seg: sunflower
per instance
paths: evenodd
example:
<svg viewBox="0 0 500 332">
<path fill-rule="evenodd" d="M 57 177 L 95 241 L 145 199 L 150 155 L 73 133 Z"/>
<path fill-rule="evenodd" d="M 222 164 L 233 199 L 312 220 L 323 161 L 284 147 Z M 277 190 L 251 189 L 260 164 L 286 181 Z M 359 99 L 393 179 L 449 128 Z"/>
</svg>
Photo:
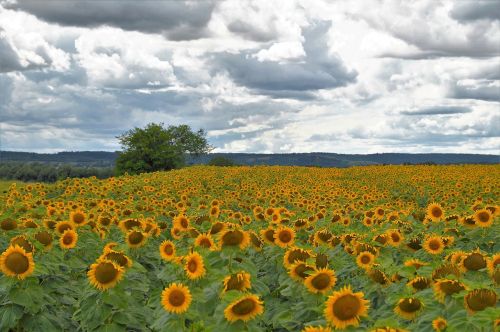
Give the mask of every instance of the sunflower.
<svg viewBox="0 0 500 332">
<path fill-rule="evenodd" d="M 52 245 L 53 237 L 51 233 L 49 231 L 43 230 L 44 231 L 37 232 L 34 237 L 40 243 L 47 249 L 51 247 Z"/>
<path fill-rule="evenodd" d="M 500 264 L 500 253 L 497 253 L 493 255 L 492 258 L 488 259 L 487 266 L 488 270 L 491 275 L 493 275 L 496 269 Z"/>
<path fill-rule="evenodd" d="M 130 219 L 125 219 L 120 221 L 118 225 L 122 231 L 126 233 L 134 228 L 142 228 L 143 226 L 142 222 L 140 220 L 132 218 L 128 218 Z"/>
<path fill-rule="evenodd" d="M 295 233 L 292 228 L 286 227 L 281 226 L 273 233 L 274 241 L 279 247 L 285 248 L 294 244 Z"/>
<path fill-rule="evenodd" d="M 424 306 L 422 302 L 418 299 L 409 297 L 411 298 L 404 298 L 399 300 L 394 310 L 395 313 L 404 318 L 409 320 L 413 320 L 419 313 L 423 308 Z"/>
<path fill-rule="evenodd" d="M 228 276 L 225 277 L 223 281 L 224 291 L 236 290 L 241 291 L 245 291 L 251 288 L 251 275 L 244 271 L 240 271 L 242 272 L 232 274 Z"/>
<path fill-rule="evenodd" d="M 475 212 L 473 216 L 477 226 L 482 227 L 490 227 L 493 223 L 493 215 L 490 210 L 486 209 L 482 209 L 475 211 Z"/>
<path fill-rule="evenodd" d="M 439 222 L 443 217 L 444 219 L 444 212 L 440 204 L 436 203 L 430 203 L 427 208 L 427 212 L 426 216 L 432 221 L 435 222 Z"/>
<path fill-rule="evenodd" d="M 315 271 L 314 267 L 309 265 L 304 262 L 298 261 L 300 262 L 295 263 L 289 267 L 289 274 L 291 278 L 297 281 L 303 281 L 308 277 L 311 272 Z"/>
<path fill-rule="evenodd" d="M 326 268 L 321 268 L 323 269 L 318 269 L 313 273 L 306 277 L 304 283 L 308 290 L 313 293 L 319 293 L 323 294 L 329 291 L 333 287 L 335 286 L 337 279 L 334 271 Z"/>
<path fill-rule="evenodd" d="M 209 213 L 210 217 L 217 218 L 219 217 L 220 212 L 220 208 L 217 206 L 212 206 L 210 209 Z"/>
<path fill-rule="evenodd" d="M 384 272 L 377 269 L 371 269 L 367 271 L 369 278 L 378 283 L 381 285 L 385 286 L 389 285 L 390 281 L 386 274 Z"/>
<path fill-rule="evenodd" d="M 198 235 L 195 240 L 194 243 L 195 246 L 207 248 L 213 250 L 215 249 L 215 244 L 210 234 L 208 233 L 202 233 Z"/>
<path fill-rule="evenodd" d="M 476 271 L 481 269 L 487 267 L 487 258 L 482 254 L 479 251 L 475 251 L 465 256 L 460 263 L 460 268 L 461 266 L 462 270 L 469 271 Z"/>
<path fill-rule="evenodd" d="M 411 287 L 416 291 L 419 291 L 427 288 L 431 286 L 432 280 L 428 278 L 420 276 L 417 276 L 408 282 L 407 285 Z"/>
<path fill-rule="evenodd" d="M 332 332 L 332 331 L 329 327 L 325 327 L 317 326 L 318 327 L 311 326 L 307 326 L 300 332 Z"/>
<path fill-rule="evenodd" d="M 453 264 L 459 266 L 464 258 L 467 257 L 467 253 L 463 251 L 454 251 L 456 252 L 452 252 L 448 257 L 448 260 Z"/>
<path fill-rule="evenodd" d="M 55 226 L 55 229 L 58 234 L 61 235 L 67 230 L 69 229 L 74 230 L 75 228 L 73 223 L 69 221 L 60 221 L 62 222 L 58 222 Z"/>
<path fill-rule="evenodd" d="M 444 249 L 444 244 L 442 238 L 438 236 L 428 236 L 424 242 L 423 245 L 424 250 L 430 254 L 440 254 Z"/>
<path fill-rule="evenodd" d="M 200 254 L 196 252 L 193 252 L 184 257 L 185 264 L 184 265 L 184 269 L 189 279 L 197 279 L 201 278 L 206 274 L 206 270 L 204 266 L 203 258 Z"/>
<path fill-rule="evenodd" d="M 285 267 L 289 267 L 296 263 L 297 262 L 305 262 L 308 258 L 312 257 L 311 251 L 300 248 L 294 247 L 289 249 L 288 249 L 283 257 L 283 264 Z"/>
<path fill-rule="evenodd" d="M 109 260 L 117 264 L 121 267 L 126 268 L 130 268 L 132 265 L 132 260 L 123 253 L 123 252 L 111 250 L 108 250 L 99 257 L 99 260 Z"/>
<path fill-rule="evenodd" d="M 209 233 L 212 235 L 218 234 L 219 233 L 225 230 L 227 227 L 225 223 L 221 222 L 218 221 L 218 222 L 213 223 Z"/>
<path fill-rule="evenodd" d="M 439 302 L 444 303 L 445 297 L 459 292 L 466 289 L 464 284 L 457 280 L 447 279 L 440 279 L 435 282 L 433 287 L 436 298 Z"/>
<path fill-rule="evenodd" d="M 0 257 L 0 268 L 2 272 L 6 275 L 10 277 L 15 277 L 21 280 L 32 274 L 34 270 L 35 265 L 33 259 L 32 253 L 25 251 L 21 246 L 17 245 L 11 245 L 4 251 Z"/>
<path fill-rule="evenodd" d="M 381 244 L 381 245 L 385 245 L 388 241 L 388 235 L 386 234 L 380 234 L 375 236 L 374 236 L 373 240 Z"/>
<path fill-rule="evenodd" d="M 19 235 L 15 237 L 13 237 L 10 241 L 10 246 L 18 245 L 19 246 L 23 248 L 26 252 L 33 253 L 35 248 L 34 247 L 26 238 L 24 235 Z"/>
<path fill-rule="evenodd" d="M 387 236 L 388 244 L 396 247 L 400 245 L 404 239 L 403 236 L 399 230 L 394 229 L 386 231 Z"/>
<path fill-rule="evenodd" d="M 476 289 L 469 292 L 464 298 L 464 303 L 465 307 L 470 314 L 486 309 L 488 307 L 495 307 L 497 302 L 497 295 L 495 291 L 482 288 L 484 289 Z"/>
<path fill-rule="evenodd" d="M 358 266 L 364 269 L 370 269 L 373 265 L 375 261 L 375 257 L 371 252 L 367 251 L 362 251 L 364 252 L 359 253 L 356 259 L 356 262 Z"/>
<path fill-rule="evenodd" d="M 3 230 L 8 231 L 16 229 L 18 226 L 16 221 L 12 219 L 8 218 L 7 218 L 0 222 L 0 228 Z"/>
<path fill-rule="evenodd" d="M 262 250 L 263 243 L 262 242 L 258 235 L 253 231 L 248 231 L 250 237 L 250 241 L 253 247 L 256 251 L 258 251 Z"/>
<path fill-rule="evenodd" d="M 119 282 L 123 275 L 123 268 L 117 264 L 110 260 L 101 260 L 89 266 L 91 267 L 87 274 L 90 282 L 93 286 L 103 291 L 113 287 Z"/>
<path fill-rule="evenodd" d="M 83 211 L 79 210 L 75 210 L 77 211 L 72 211 L 70 214 L 70 221 L 77 226 L 82 226 L 86 224 L 88 220 L 86 215 Z"/>
<path fill-rule="evenodd" d="M 118 243 L 114 242 L 110 242 L 106 244 L 103 248 L 103 252 L 105 252 L 109 250 L 113 250 L 114 248 L 118 246 Z"/>
<path fill-rule="evenodd" d="M 271 244 L 275 243 L 274 242 L 274 236 L 275 230 L 272 228 L 266 228 L 268 229 L 264 229 L 260 230 L 260 234 L 264 242 Z"/>
<path fill-rule="evenodd" d="M 338 329 L 343 329 L 351 325 L 354 326 L 359 326 L 360 317 L 368 316 L 367 315 L 369 304 L 368 300 L 363 299 L 364 294 L 360 292 L 353 293 L 350 286 L 346 286 L 339 291 L 335 291 L 331 296 L 329 296 L 326 302 L 326 306 L 324 313 L 326 319 Z"/>
<path fill-rule="evenodd" d="M 179 314 L 186 312 L 191 304 L 192 298 L 190 291 L 188 287 L 182 284 L 178 283 L 172 283 L 166 288 L 162 291 L 161 298 L 161 302 L 165 310 L 172 313 Z"/>
<path fill-rule="evenodd" d="M 249 246 L 250 242 L 250 238 L 249 233 L 245 231 L 240 229 L 234 229 L 232 230 L 227 230 L 223 232 L 220 236 L 220 244 L 222 248 L 227 247 L 234 247 L 239 246 L 240 249 L 244 249 Z"/>
<path fill-rule="evenodd" d="M 447 263 L 438 267 L 434 270 L 432 274 L 432 278 L 433 280 L 437 280 L 445 277 L 449 275 L 453 275 L 457 277 L 460 277 L 460 271 L 458 267 L 452 264 Z"/>
<path fill-rule="evenodd" d="M 433 329 L 437 332 L 441 332 L 446 330 L 447 326 L 447 320 L 442 317 L 438 317 L 432 321 L 432 325 Z"/>
<path fill-rule="evenodd" d="M 188 230 L 190 227 L 190 221 L 186 216 L 182 214 L 173 219 L 173 226 L 178 228 L 182 230 Z"/>
<path fill-rule="evenodd" d="M 409 259 L 404 262 L 404 266 L 408 266 L 407 267 L 411 266 L 415 268 L 417 270 L 422 267 L 425 266 L 429 265 L 430 264 L 417 259 Z"/>
<path fill-rule="evenodd" d="M 246 322 L 254 318 L 259 315 L 261 315 L 264 311 L 263 303 L 258 296 L 252 294 L 248 294 L 236 300 L 228 305 L 224 311 L 224 315 L 226 319 L 230 322 L 234 322 L 240 320 Z"/>
<path fill-rule="evenodd" d="M 78 233 L 76 232 L 72 229 L 68 229 L 64 231 L 59 240 L 59 243 L 62 249 L 70 249 L 75 247 L 77 243 L 78 237 Z"/>
<path fill-rule="evenodd" d="M 147 239 L 147 234 L 143 232 L 136 229 L 129 231 L 125 236 L 125 240 L 127 244 L 130 248 L 138 248 L 144 245 Z"/>
</svg>

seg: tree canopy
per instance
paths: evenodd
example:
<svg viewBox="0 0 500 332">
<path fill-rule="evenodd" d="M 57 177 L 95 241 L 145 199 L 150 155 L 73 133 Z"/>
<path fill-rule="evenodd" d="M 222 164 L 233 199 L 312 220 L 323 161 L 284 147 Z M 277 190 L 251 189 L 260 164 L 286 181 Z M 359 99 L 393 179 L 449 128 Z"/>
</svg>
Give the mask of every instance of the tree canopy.
<svg viewBox="0 0 500 332">
<path fill-rule="evenodd" d="M 197 156 L 201 154 L 208 153 L 212 148 L 208 143 L 205 131 L 201 129 L 195 132 L 187 125 L 169 126 L 165 128 L 163 124 L 150 123 L 144 128 L 134 128 L 117 137 L 123 149 L 119 154 L 116 163 L 116 169 L 118 174 L 122 174 L 126 172 L 133 174 L 180 168 L 185 165 L 185 159 L 188 154 Z"/>
</svg>

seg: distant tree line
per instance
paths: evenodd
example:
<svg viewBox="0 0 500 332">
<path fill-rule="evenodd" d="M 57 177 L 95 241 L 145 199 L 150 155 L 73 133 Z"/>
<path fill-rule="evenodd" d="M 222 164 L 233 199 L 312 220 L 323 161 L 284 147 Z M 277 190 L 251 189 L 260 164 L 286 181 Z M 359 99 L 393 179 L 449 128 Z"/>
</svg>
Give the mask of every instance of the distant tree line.
<svg viewBox="0 0 500 332">
<path fill-rule="evenodd" d="M 2 162 L 0 165 L 0 178 L 8 180 L 17 180 L 27 182 L 53 182 L 70 177 L 73 178 L 86 178 L 94 176 L 101 179 L 110 177 L 114 175 L 114 169 L 111 167 L 81 167 L 68 164 L 61 164 L 57 165 L 44 163 L 30 162 L 31 163 L 13 162 Z"/>
</svg>

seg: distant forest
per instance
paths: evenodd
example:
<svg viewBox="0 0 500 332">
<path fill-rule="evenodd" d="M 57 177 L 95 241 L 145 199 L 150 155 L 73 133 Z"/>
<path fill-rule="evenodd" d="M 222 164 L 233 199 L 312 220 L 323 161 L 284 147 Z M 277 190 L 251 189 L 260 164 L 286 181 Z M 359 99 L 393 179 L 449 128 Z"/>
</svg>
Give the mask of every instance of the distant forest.
<svg viewBox="0 0 500 332">
<path fill-rule="evenodd" d="M 466 154 L 414 154 L 392 153 L 370 154 L 304 153 L 280 154 L 219 153 L 212 153 L 198 157 L 188 157 L 188 165 L 209 164 L 211 160 L 218 158 L 225 158 L 238 165 L 274 165 L 297 166 L 332 167 L 344 167 L 374 165 L 397 164 L 493 164 L 500 163 L 500 156 L 496 155 Z M 61 152 L 53 154 L 43 154 L 22 152 L 0 151 L 0 178 L 27 181 L 52 182 L 69 177 L 86 177 L 95 176 L 102 179 L 114 175 L 114 166 L 118 153 L 114 152 L 91 151 L 73 152 Z"/>
</svg>

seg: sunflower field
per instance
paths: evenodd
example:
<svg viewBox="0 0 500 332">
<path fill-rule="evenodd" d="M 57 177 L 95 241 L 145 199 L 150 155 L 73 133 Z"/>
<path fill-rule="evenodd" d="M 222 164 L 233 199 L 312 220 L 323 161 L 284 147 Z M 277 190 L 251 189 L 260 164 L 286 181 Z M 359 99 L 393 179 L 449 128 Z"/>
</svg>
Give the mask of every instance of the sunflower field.
<svg viewBox="0 0 500 332">
<path fill-rule="evenodd" d="M 500 288 L 499 165 L 457 165 L 453 166 L 374 166 L 343 169 L 292 167 L 219 167 L 197 166 L 179 170 L 105 179 L 69 179 L 52 184 L 13 184 L 0 197 L 0 331 L 334 331 L 494 331 L 500 328 L 499 292 Z"/>
</svg>

